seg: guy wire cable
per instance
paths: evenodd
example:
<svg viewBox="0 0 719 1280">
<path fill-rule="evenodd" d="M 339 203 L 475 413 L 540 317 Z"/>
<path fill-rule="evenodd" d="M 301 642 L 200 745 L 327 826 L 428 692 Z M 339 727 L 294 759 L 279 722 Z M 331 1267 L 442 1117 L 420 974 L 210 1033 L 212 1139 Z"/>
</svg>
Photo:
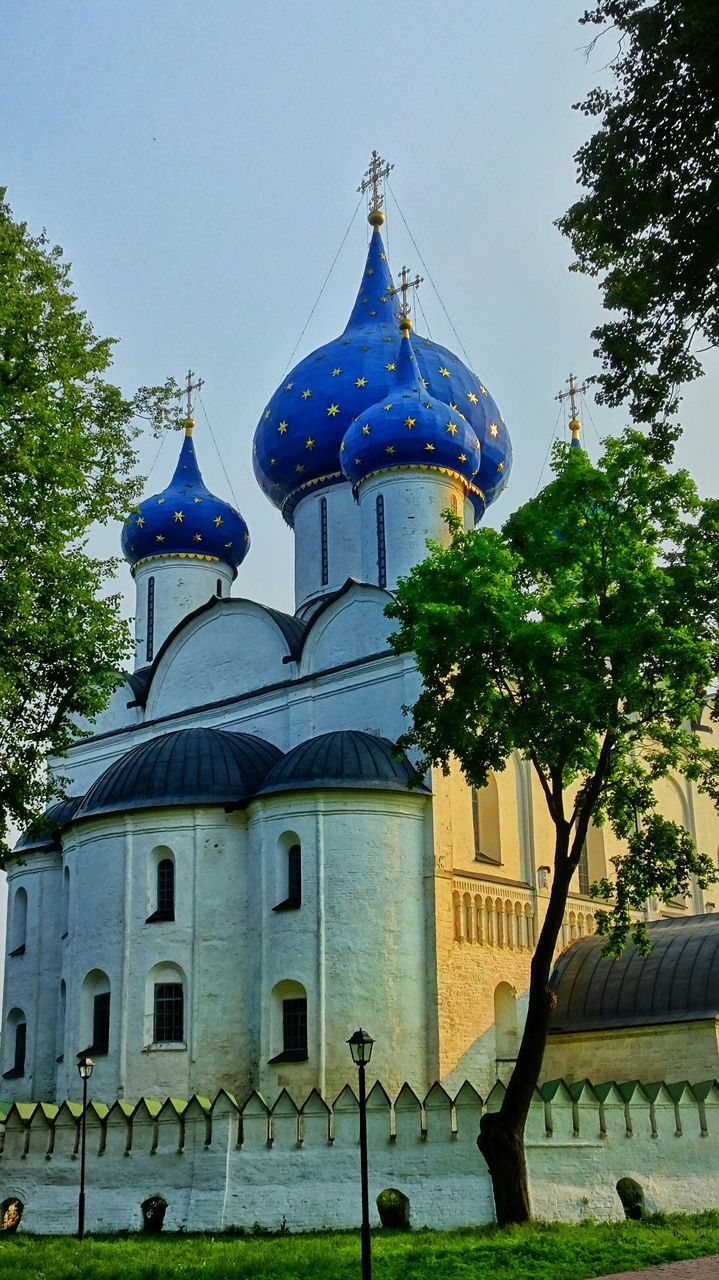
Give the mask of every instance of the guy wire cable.
<svg viewBox="0 0 719 1280">
<path fill-rule="evenodd" d="M 294 357 L 321 298 L 348 236 L 362 201 L 362 194 L 360 196 L 342 240 L 332 262 L 318 294 L 286 365 L 282 377 L 284 377 L 291 367 Z"/>
<path fill-rule="evenodd" d="M 533 496 L 536 497 L 541 481 L 550 453 L 555 437 L 560 416 L 563 410 L 563 403 L 560 402 L 559 408 L 548 446 Z"/>
<path fill-rule="evenodd" d="M 237 499 L 220 451 L 206 410 L 201 396 L 198 392 L 198 398 L 218 457 L 234 504 L 236 509 L 239 510 L 239 504 Z"/>
</svg>

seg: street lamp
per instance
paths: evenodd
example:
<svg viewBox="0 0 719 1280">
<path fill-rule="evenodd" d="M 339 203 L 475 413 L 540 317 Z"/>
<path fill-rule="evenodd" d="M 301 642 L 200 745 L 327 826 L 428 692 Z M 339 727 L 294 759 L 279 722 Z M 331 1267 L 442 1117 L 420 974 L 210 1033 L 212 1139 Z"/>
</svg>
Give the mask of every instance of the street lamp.
<svg viewBox="0 0 719 1280">
<path fill-rule="evenodd" d="M 370 1232 L 367 1151 L 366 1098 L 365 1067 L 370 1061 L 374 1040 L 360 1028 L 350 1038 L 348 1042 L 354 1063 L 358 1067 L 359 1079 L 359 1128 L 362 1207 L 361 1246 L 362 1280 L 371 1280 L 371 1237 Z"/>
<path fill-rule="evenodd" d="M 90 1057 L 83 1055 L 78 1062 L 78 1070 L 83 1083 L 83 1106 L 81 1120 L 81 1153 L 80 1176 L 80 1189 L 78 1207 L 78 1226 L 77 1237 L 81 1241 L 84 1237 L 85 1205 L 85 1170 L 86 1148 L 86 1122 L 88 1081 L 92 1074 L 94 1063 Z"/>
</svg>

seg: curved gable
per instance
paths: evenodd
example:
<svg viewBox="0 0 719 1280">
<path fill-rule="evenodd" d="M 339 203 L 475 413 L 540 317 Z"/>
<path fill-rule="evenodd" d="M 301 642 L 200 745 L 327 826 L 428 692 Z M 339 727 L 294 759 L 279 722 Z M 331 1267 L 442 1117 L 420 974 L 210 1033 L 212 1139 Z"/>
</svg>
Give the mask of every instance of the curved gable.
<svg viewBox="0 0 719 1280">
<path fill-rule="evenodd" d="M 288 679 L 286 660 L 293 658 L 294 646 L 301 639 L 302 629 L 296 620 L 248 600 L 230 598 L 216 601 L 191 615 L 168 639 L 157 657 L 147 697 L 146 715 L 153 719 L 241 694 Z"/>
<path fill-rule="evenodd" d="M 384 616 L 384 609 L 392 597 L 390 593 L 374 585 L 349 581 L 345 587 L 314 615 L 310 622 L 303 646 L 300 673 L 305 675 L 351 662 L 376 653 L 383 653 L 389 650 L 388 635 L 397 625 Z"/>
</svg>

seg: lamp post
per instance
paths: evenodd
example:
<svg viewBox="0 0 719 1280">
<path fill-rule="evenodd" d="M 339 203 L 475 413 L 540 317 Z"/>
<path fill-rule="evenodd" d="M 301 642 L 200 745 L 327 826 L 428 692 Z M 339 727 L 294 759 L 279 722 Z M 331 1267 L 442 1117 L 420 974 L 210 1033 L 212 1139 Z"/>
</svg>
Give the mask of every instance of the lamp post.
<svg viewBox="0 0 719 1280">
<path fill-rule="evenodd" d="M 371 1280 L 371 1241 L 369 1217 L 369 1199 L 368 1182 L 365 1069 L 370 1060 L 374 1041 L 361 1028 L 350 1037 L 348 1042 L 354 1063 L 358 1067 L 359 1083 L 359 1127 L 362 1211 L 361 1236 L 361 1269 L 362 1280 Z"/>
<path fill-rule="evenodd" d="M 88 1081 L 92 1074 L 94 1063 L 92 1059 L 83 1055 L 78 1062 L 78 1070 L 83 1083 L 83 1106 L 81 1119 L 80 1188 L 78 1206 L 78 1223 L 77 1238 L 81 1241 L 84 1237 L 85 1207 L 85 1171 L 86 1149 L 86 1118 Z"/>
</svg>

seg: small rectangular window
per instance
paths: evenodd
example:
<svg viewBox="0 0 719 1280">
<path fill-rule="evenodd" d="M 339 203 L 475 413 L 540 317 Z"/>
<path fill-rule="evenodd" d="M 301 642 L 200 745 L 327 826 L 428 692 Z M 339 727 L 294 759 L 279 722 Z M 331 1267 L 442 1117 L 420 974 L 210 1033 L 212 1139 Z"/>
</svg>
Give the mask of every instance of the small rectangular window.
<svg viewBox="0 0 719 1280">
<path fill-rule="evenodd" d="M 216 582 L 216 595 L 221 598 L 223 593 L 222 590 L 222 580 L 218 578 Z"/>
<path fill-rule="evenodd" d="M 19 1022 L 16 1026 L 14 1063 L 13 1070 L 16 1075 L 20 1076 L 24 1075 L 25 1067 L 26 1050 L 27 1026 L 26 1022 Z"/>
<path fill-rule="evenodd" d="M 300 906 L 301 902 L 302 879 L 301 866 L 301 849 L 300 845 L 293 845 L 288 852 L 288 899 L 293 905 Z"/>
<path fill-rule="evenodd" d="M 586 839 L 583 844 L 578 865 L 579 893 L 583 896 L 588 896 L 590 888 L 590 880 L 588 850 Z"/>
<path fill-rule="evenodd" d="M 155 985 L 154 992 L 154 1031 L 153 1038 L 155 1042 L 184 1042 L 183 989 L 180 983 L 160 983 Z"/>
<path fill-rule="evenodd" d="M 148 579 L 147 594 L 147 610 L 146 633 L 146 661 L 151 662 L 153 658 L 154 640 L 154 611 L 155 589 L 155 580 L 153 575 Z"/>
<path fill-rule="evenodd" d="M 93 1005 L 93 1025 L 92 1052 L 96 1054 L 107 1054 L 109 1050 L 110 1004 L 110 992 L 106 992 L 95 995 Z"/>
<path fill-rule="evenodd" d="M 283 1053 L 307 1054 L 307 998 L 296 998 L 283 1000 Z"/>
<path fill-rule="evenodd" d="M 472 811 L 474 842 L 474 853 L 475 859 L 481 857 L 481 837 L 480 814 L 480 803 L 478 791 L 473 788 L 471 793 L 472 803 Z"/>
</svg>

